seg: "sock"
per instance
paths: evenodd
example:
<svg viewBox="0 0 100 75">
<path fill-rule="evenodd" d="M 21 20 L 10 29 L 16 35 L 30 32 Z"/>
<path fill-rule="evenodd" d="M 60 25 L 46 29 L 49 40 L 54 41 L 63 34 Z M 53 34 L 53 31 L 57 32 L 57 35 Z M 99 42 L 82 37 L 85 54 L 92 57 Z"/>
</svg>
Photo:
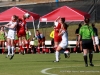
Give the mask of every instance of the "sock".
<svg viewBox="0 0 100 75">
<path fill-rule="evenodd" d="M 56 61 L 59 61 L 59 52 L 57 50 L 55 53 Z"/>
<path fill-rule="evenodd" d="M 39 54 L 40 52 L 40 47 L 37 47 L 37 50 Z"/>
<path fill-rule="evenodd" d="M 8 55 L 10 55 L 10 48 L 12 47 L 8 46 Z"/>
<path fill-rule="evenodd" d="M 84 59 L 86 65 L 87 63 L 87 55 L 84 55 Z"/>
<path fill-rule="evenodd" d="M 28 50 L 29 48 L 29 44 L 27 44 L 25 45 Z"/>
<path fill-rule="evenodd" d="M 90 63 L 91 65 L 92 63 L 93 54 L 91 53 L 89 53 L 89 57 Z"/>
<path fill-rule="evenodd" d="M 3 49 L 5 48 L 2 48 L 2 52 L 3 54 L 5 50 Z"/>
<path fill-rule="evenodd" d="M 14 55 L 14 46 L 11 47 L 12 55 Z"/>
</svg>

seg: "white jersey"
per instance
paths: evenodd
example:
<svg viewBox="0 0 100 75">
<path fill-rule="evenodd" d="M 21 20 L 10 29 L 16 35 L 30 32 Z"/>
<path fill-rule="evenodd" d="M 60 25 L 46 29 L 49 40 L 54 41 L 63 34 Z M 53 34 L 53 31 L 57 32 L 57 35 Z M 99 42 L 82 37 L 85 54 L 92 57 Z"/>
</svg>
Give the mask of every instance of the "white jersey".
<svg viewBox="0 0 100 75">
<path fill-rule="evenodd" d="M 59 45 L 61 47 L 64 49 L 67 48 L 68 44 L 68 35 L 67 31 L 63 30 L 62 30 L 61 34 L 62 32 L 62 40 Z"/>
<path fill-rule="evenodd" d="M 7 38 L 14 39 L 15 39 L 15 31 L 16 27 L 12 28 L 9 28 Z M 13 22 L 11 21 L 7 24 L 11 26 L 12 26 L 16 24 L 17 24 L 17 22 Z"/>
<path fill-rule="evenodd" d="M 68 35 L 67 31 L 63 30 L 62 30 L 61 34 L 62 32 L 62 41 L 61 42 L 69 44 L 68 43 Z"/>
</svg>

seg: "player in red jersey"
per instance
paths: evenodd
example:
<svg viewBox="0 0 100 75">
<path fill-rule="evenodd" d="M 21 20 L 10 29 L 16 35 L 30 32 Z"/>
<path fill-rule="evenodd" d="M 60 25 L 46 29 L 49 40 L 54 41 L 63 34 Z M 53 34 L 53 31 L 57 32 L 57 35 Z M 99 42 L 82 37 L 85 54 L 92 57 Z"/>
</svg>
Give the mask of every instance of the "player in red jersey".
<svg viewBox="0 0 100 75">
<path fill-rule="evenodd" d="M 61 25 L 65 22 L 65 18 L 61 18 L 59 16 L 55 22 L 54 31 L 54 43 L 55 45 L 54 46 L 56 49 L 59 43 L 62 39 L 61 40 L 61 36 L 58 36 L 59 30 L 61 29 Z"/>
<path fill-rule="evenodd" d="M 27 28 L 26 23 L 26 19 L 27 19 L 31 16 L 27 13 L 25 13 L 22 18 L 19 18 L 17 28 L 17 35 L 19 39 L 19 45 L 20 51 L 18 51 L 24 54 L 24 49 L 23 47 L 26 43 L 27 45 L 26 34 L 26 26 Z"/>
</svg>

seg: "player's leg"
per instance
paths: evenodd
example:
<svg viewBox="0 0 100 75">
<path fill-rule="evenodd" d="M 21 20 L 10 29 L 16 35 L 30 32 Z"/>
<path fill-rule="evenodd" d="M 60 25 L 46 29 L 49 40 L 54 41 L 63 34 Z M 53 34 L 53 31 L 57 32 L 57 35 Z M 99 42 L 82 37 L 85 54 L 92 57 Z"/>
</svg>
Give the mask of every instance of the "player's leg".
<svg viewBox="0 0 100 75">
<path fill-rule="evenodd" d="M 60 55 L 59 51 L 62 50 L 62 47 L 58 46 L 55 53 L 56 61 L 53 62 L 59 62 L 59 55 Z"/>
<path fill-rule="evenodd" d="M 10 56 L 10 52 L 11 46 L 11 39 L 9 38 L 7 38 L 7 46 L 8 52 L 7 57 Z"/>
<path fill-rule="evenodd" d="M 4 54 L 5 50 L 5 41 L 0 42 L 2 43 L 2 54 Z"/>
<path fill-rule="evenodd" d="M 88 68 L 88 61 L 87 57 L 88 51 L 87 49 L 83 49 L 83 56 L 86 68 L 87 66 Z"/>
</svg>

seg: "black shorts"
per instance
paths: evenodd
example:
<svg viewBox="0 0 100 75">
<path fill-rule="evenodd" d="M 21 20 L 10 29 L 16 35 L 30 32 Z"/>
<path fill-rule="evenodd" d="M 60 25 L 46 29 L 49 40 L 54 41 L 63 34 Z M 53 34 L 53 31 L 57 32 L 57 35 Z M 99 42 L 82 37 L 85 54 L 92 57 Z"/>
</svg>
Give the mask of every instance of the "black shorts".
<svg viewBox="0 0 100 75">
<path fill-rule="evenodd" d="M 93 49 L 93 43 L 92 39 L 82 39 L 82 48 L 85 49 Z"/>
</svg>

